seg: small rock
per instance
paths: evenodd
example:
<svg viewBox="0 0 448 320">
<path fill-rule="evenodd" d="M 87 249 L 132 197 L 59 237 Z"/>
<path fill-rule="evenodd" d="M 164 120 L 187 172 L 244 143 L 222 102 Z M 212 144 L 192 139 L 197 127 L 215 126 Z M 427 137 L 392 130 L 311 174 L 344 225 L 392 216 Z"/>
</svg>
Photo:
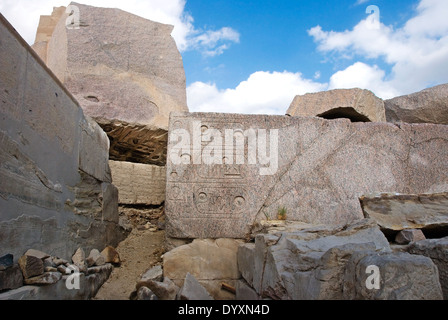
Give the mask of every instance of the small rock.
<svg viewBox="0 0 448 320">
<path fill-rule="evenodd" d="M 0 271 L 3 271 L 13 266 L 13 255 L 11 254 L 7 254 L 7 255 L 0 257 Z"/>
<path fill-rule="evenodd" d="M 83 249 L 81 248 L 79 248 L 75 253 L 72 258 L 72 261 L 75 266 L 78 267 L 79 271 L 82 272 L 86 272 L 87 270 L 87 266 L 86 262 L 85 253 Z"/>
<path fill-rule="evenodd" d="M 43 261 L 37 257 L 24 255 L 20 258 L 18 262 L 23 275 L 25 279 L 26 279 L 41 275 L 44 273 L 44 268 Z"/>
<path fill-rule="evenodd" d="M 178 300 L 213 300 L 213 299 L 204 287 L 189 273 L 187 273 L 183 286 L 179 292 L 178 296 Z"/>
<path fill-rule="evenodd" d="M 92 267 L 87 270 L 87 274 L 89 275 L 93 274 L 106 273 L 111 273 L 113 269 L 113 266 L 109 263 L 99 266 Z"/>
<path fill-rule="evenodd" d="M 72 270 L 64 265 L 60 265 L 57 267 L 57 271 L 64 275 L 68 275 L 71 274 Z"/>
<path fill-rule="evenodd" d="M 166 277 L 165 278 L 163 282 L 152 281 L 152 280 L 148 281 L 148 288 L 157 296 L 159 300 L 175 300 L 177 295 L 179 291 L 179 287 L 177 287 L 173 281 Z"/>
<path fill-rule="evenodd" d="M 141 287 L 138 291 L 137 293 L 136 300 L 144 301 L 157 300 L 159 299 L 157 297 L 149 288 L 145 287 Z"/>
<path fill-rule="evenodd" d="M 62 278 L 62 274 L 58 272 L 47 272 L 43 274 L 33 278 L 25 279 L 24 282 L 27 285 L 51 285 L 56 283 Z"/>
<path fill-rule="evenodd" d="M 50 268 L 48 267 L 56 268 L 57 266 L 54 262 L 52 257 L 48 257 L 48 258 L 43 259 L 44 268 Z"/>
<path fill-rule="evenodd" d="M 9 267 L 5 270 L 4 271 L 0 271 L 0 291 L 17 289 L 23 285 L 23 276 L 20 267 L 17 265 Z"/>
<path fill-rule="evenodd" d="M 163 271 L 161 266 L 159 265 L 160 266 L 155 266 L 146 271 L 141 277 L 139 281 L 137 283 L 136 288 L 137 292 L 143 286 L 147 287 L 149 281 L 155 281 L 159 282 L 162 281 L 163 277 Z"/>
<path fill-rule="evenodd" d="M 159 229 L 157 227 L 153 227 L 148 230 L 151 232 L 155 232 Z"/>
<path fill-rule="evenodd" d="M 117 251 L 113 247 L 109 246 L 108 245 L 101 253 L 101 255 L 103 255 L 105 259 L 105 263 L 109 263 L 118 264 L 121 262 L 120 257 Z"/>
<path fill-rule="evenodd" d="M 89 255 L 89 256 L 86 261 L 87 261 L 87 263 L 88 267 L 99 266 L 101 266 L 105 264 L 106 262 L 104 256 L 96 249 L 92 249 Z"/>
<path fill-rule="evenodd" d="M 42 260 L 44 260 L 50 257 L 51 256 L 41 251 L 32 249 L 30 249 L 24 254 L 27 256 L 32 256 L 38 258 Z"/>
<path fill-rule="evenodd" d="M 58 268 L 53 267 L 49 266 L 45 266 L 47 267 L 44 267 L 44 272 L 58 272 Z"/>
<path fill-rule="evenodd" d="M 408 244 L 412 242 L 418 242 L 416 241 L 426 240 L 426 238 L 422 231 L 419 229 L 406 229 L 408 230 L 403 230 L 398 233 L 395 239 L 395 242 L 403 245 Z"/>
<path fill-rule="evenodd" d="M 65 266 L 69 265 L 69 262 L 68 261 L 57 257 L 53 257 L 52 260 L 53 258 L 53 262 L 56 266 L 63 265 L 67 265 Z"/>
</svg>

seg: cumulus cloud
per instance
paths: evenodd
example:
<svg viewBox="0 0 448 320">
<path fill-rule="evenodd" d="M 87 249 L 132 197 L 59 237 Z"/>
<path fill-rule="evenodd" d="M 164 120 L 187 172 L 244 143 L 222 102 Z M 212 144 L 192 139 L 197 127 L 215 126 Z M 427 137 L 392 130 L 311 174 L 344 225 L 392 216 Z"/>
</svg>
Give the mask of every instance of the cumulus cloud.
<svg viewBox="0 0 448 320">
<path fill-rule="evenodd" d="M 216 31 L 212 30 L 203 30 L 199 29 L 194 26 L 194 19 L 192 15 L 185 11 L 186 0 L 147 0 L 143 1 L 139 0 L 85 0 L 79 2 L 89 5 L 101 7 L 118 8 L 123 10 L 157 22 L 174 25 L 174 29 L 172 35 L 180 51 L 197 50 L 208 56 L 212 56 L 222 54 L 233 43 L 239 42 L 239 33 L 228 26 Z M 72 2 L 69 0 L 2 0 L 0 3 L 0 11 L 11 23 L 29 44 L 34 43 L 35 35 L 39 21 L 40 15 L 47 15 L 51 14 L 53 7 L 66 6 Z"/>
<path fill-rule="evenodd" d="M 428 86 L 448 82 L 448 19 L 444 16 L 448 9 L 448 0 L 421 0 L 417 8 L 415 16 L 406 22 L 402 28 L 396 28 L 379 23 L 377 28 L 372 28 L 372 15 L 357 24 L 353 29 L 340 32 L 330 31 L 325 31 L 319 26 L 310 29 L 308 33 L 318 45 L 318 51 L 325 53 L 338 53 L 342 59 L 355 59 L 359 57 L 366 59 L 380 59 L 391 66 L 391 74 L 387 75 L 375 65 L 369 67 L 365 64 L 356 63 L 345 70 L 336 73 L 332 78 L 332 87 L 349 83 L 360 83 L 365 85 L 367 89 L 376 90 L 377 96 L 388 97 L 392 94 L 405 94 L 420 90 Z M 360 71 L 358 74 L 354 70 Z M 349 81 L 349 76 L 353 78 Z"/>
<path fill-rule="evenodd" d="M 285 113 L 293 99 L 296 95 L 325 90 L 328 84 L 323 84 L 304 79 L 300 73 L 282 72 L 272 72 L 260 71 L 254 73 L 246 80 L 240 83 L 236 88 L 221 90 L 214 84 L 209 84 L 201 82 L 196 82 L 187 87 L 188 104 L 191 112 L 219 112 L 253 114 L 285 114 Z"/>
</svg>

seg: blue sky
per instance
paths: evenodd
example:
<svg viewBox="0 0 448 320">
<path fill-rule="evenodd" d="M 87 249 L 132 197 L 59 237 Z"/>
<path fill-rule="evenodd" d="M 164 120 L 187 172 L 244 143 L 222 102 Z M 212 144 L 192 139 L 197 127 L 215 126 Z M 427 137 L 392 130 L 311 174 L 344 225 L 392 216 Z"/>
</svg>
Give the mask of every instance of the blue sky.
<svg viewBox="0 0 448 320">
<path fill-rule="evenodd" d="M 335 1 L 269 0 L 245 1 L 221 0 L 78 0 L 78 2 L 96 6 L 117 7 L 155 21 L 175 25 L 173 36 L 183 57 L 187 81 L 188 104 L 191 111 L 284 114 L 295 95 L 340 88 L 358 87 L 371 90 L 378 96 L 385 99 L 422 90 L 427 87 L 448 82 L 448 0 L 341 0 Z M 68 5 L 68 0 L 0 0 L 0 10 L 29 43 L 33 43 L 39 15 L 50 14 L 53 6 Z M 366 13 L 366 8 L 375 4 L 380 16 Z"/>
</svg>

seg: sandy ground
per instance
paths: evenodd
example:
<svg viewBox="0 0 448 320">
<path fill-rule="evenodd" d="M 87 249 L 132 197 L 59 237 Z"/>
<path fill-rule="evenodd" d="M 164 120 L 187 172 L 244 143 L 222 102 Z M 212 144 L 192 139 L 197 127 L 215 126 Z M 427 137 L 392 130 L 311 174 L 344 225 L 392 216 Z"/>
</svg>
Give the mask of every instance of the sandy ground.
<svg viewBox="0 0 448 320">
<path fill-rule="evenodd" d="M 122 261 L 121 265 L 115 268 L 107 282 L 102 287 L 97 294 L 94 300 L 129 300 L 130 295 L 135 289 L 136 283 L 140 275 L 150 268 L 155 265 L 160 264 L 161 260 L 162 250 L 165 237 L 165 231 L 160 231 L 152 232 L 148 230 L 139 230 L 135 227 L 130 235 L 116 248 Z"/>
</svg>

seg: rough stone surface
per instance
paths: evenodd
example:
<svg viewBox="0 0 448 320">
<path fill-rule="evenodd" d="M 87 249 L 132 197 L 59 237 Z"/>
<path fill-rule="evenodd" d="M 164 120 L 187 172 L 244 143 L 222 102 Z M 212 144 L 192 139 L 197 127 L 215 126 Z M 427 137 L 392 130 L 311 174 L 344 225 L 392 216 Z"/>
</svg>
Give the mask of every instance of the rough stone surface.
<svg viewBox="0 0 448 320">
<path fill-rule="evenodd" d="M 175 300 L 180 288 L 171 280 L 167 277 L 165 275 L 163 282 L 160 282 L 152 280 L 148 281 L 147 287 L 157 296 L 159 300 Z"/>
<path fill-rule="evenodd" d="M 385 105 L 387 122 L 426 123 L 448 124 L 448 116 L 447 112 L 448 104 L 448 84 L 442 84 L 419 92 L 408 95 L 398 97 L 384 101 Z"/>
<path fill-rule="evenodd" d="M 26 279 L 37 276 L 43 274 L 44 270 L 43 261 L 37 257 L 24 255 L 20 258 L 18 262 L 25 280 Z"/>
<path fill-rule="evenodd" d="M 196 239 L 190 244 L 182 246 L 164 254 L 163 259 L 163 266 L 164 276 L 169 278 L 174 281 L 179 280 L 184 280 L 188 272 L 199 281 L 205 280 L 239 279 L 241 275 L 238 269 L 237 258 L 238 247 L 242 241 L 231 239 L 219 239 L 215 240 L 205 239 L 206 240 Z"/>
<path fill-rule="evenodd" d="M 254 265 L 240 265 L 240 272 L 248 278 L 252 278 L 254 282 L 251 286 L 261 298 L 279 299 L 310 300 L 342 299 L 342 282 L 345 265 L 352 253 L 361 250 L 390 251 L 389 243 L 379 228 L 372 220 L 362 220 L 351 225 L 334 227 L 326 226 L 317 226 L 295 231 L 279 231 L 274 234 L 258 234 L 255 239 Z M 246 249 L 243 244 L 242 250 Z M 241 270 L 242 266 L 246 270 Z"/>
<path fill-rule="evenodd" d="M 436 194 L 422 194 L 418 195 L 402 194 L 374 194 L 361 197 L 361 203 L 365 217 L 374 219 L 382 229 L 389 230 L 400 231 L 406 229 L 439 229 L 448 227 L 448 193 L 440 193 Z"/>
<path fill-rule="evenodd" d="M 140 288 L 137 293 L 136 300 L 143 301 L 145 301 L 158 300 L 157 296 L 148 288 L 143 286 L 143 287 Z"/>
<path fill-rule="evenodd" d="M 437 267 L 429 258 L 422 256 L 399 252 L 399 253 L 376 253 L 368 252 L 354 252 L 346 267 L 343 284 L 344 288 L 344 299 L 387 300 L 442 300 L 442 294 Z M 369 266 L 374 266 L 378 267 L 380 274 L 380 278 L 379 289 L 369 289 L 366 284 L 368 280 L 369 275 L 366 271 Z"/>
<path fill-rule="evenodd" d="M 152 165 L 114 161 L 110 161 L 110 166 L 112 174 L 112 178 L 115 186 L 119 189 L 119 203 L 127 205 L 161 205 L 165 200 L 166 178 L 166 168 Z"/>
<path fill-rule="evenodd" d="M 13 266 L 14 261 L 13 256 L 12 254 L 8 254 L 1 257 L 0 258 L 0 271 L 3 271 Z"/>
<path fill-rule="evenodd" d="M 398 233 L 395 239 L 395 242 L 399 244 L 408 244 L 412 242 L 416 242 L 418 241 L 425 240 L 426 238 L 422 231 L 418 229 L 406 229 L 408 230 L 403 230 Z"/>
<path fill-rule="evenodd" d="M 0 292 L 7 290 L 11 290 L 16 289 L 22 286 L 23 284 L 23 276 L 20 267 L 17 265 L 15 265 L 10 267 L 3 271 L 0 271 Z"/>
<path fill-rule="evenodd" d="M 187 273 L 184 283 L 183 287 L 180 290 L 178 294 L 178 300 L 213 300 L 213 299 L 204 287 L 189 273 Z"/>
<path fill-rule="evenodd" d="M 280 207 L 287 208 L 287 220 L 299 221 L 316 224 L 345 224 L 364 217 L 358 197 L 367 194 L 381 192 L 415 194 L 445 192 L 448 187 L 448 173 L 445 166 L 448 161 L 448 127 L 443 125 L 372 123 L 352 123 L 345 119 L 329 120 L 306 117 L 299 117 L 202 113 L 171 113 L 167 168 L 166 211 L 166 230 L 169 238 L 247 238 L 256 221 L 275 218 Z M 235 141 L 225 138 L 227 131 L 234 130 Z M 237 146 L 244 133 L 249 137 L 244 140 L 244 149 Z M 266 153 L 253 153 L 259 148 L 263 151 L 263 144 L 267 144 Z M 230 154 L 233 148 L 236 155 L 232 165 Z M 274 146 L 278 140 L 278 153 Z M 254 147 L 254 135 L 258 139 Z M 217 161 L 207 165 L 208 161 Z"/>
<path fill-rule="evenodd" d="M 82 248 L 78 248 L 78 249 L 72 257 L 72 261 L 74 265 L 78 268 L 80 272 L 86 272 L 87 270 L 87 265 L 85 253 L 83 249 Z"/>
<path fill-rule="evenodd" d="M 101 266 L 105 264 L 106 262 L 105 257 L 96 249 L 92 249 L 87 259 L 86 260 L 87 265 L 89 268 L 93 266 Z"/>
<path fill-rule="evenodd" d="M 27 285 L 51 285 L 57 283 L 62 278 L 62 274 L 58 272 L 46 272 L 41 275 L 27 279 L 24 280 L 24 284 Z"/>
<path fill-rule="evenodd" d="M 432 259 L 438 269 L 440 279 L 440 283 L 443 291 L 444 300 L 448 300 L 448 237 L 440 239 L 429 239 L 413 243 L 409 248 L 408 251 L 413 254 L 423 255 Z"/>
<path fill-rule="evenodd" d="M 340 89 L 308 94 L 295 97 L 286 114 L 293 116 L 318 116 L 328 119 L 343 118 L 347 118 L 353 121 L 370 122 L 385 122 L 386 118 L 383 100 L 375 96 L 371 91 L 356 88 L 352 89 Z"/>
<path fill-rule="evenodd" d="M 137 292 L 142 286 L 148 286 L 148 282 L 150 281 L 154 281 L 161 282 L 163 278 L 163 273 L 162 266 L 159 265 L 151 268 L 144 273 L 137 282 L 136 288 Z"/>
<path fill-rule="evenodd" d="M 0 121 L 0 204 L 2 211 L 0 218 L 0 237 L 2 245 L 2 251 L 13 254 L 16 259 L 20 258 L 27 249 L 31 248 L 68 259 L 80 245 L 88 250 L 110 244 L 114 245 L 121 241 L 123 234 L 117 224 L 103 219 L 102 215 L 97 213 L 97 208 L 93 205 L 90 210 L 82 205 L 83 201 L 94 203 L 101 207 L 118 207 L 117 199 L 114 204 L 104 202 L 101 187 L 101 183 L 110 183 L 110 170 L 108 173 L 108 160 L 109 146 L 108 137 L 94 121 L 88 120 L 72 95 L 58 80 L 4 18 L 0 15 L 0 36 L 2 43 L 0 47 Z M 85 184 L 89 177 L 96 184 Z M 94 189 L 89 191 L 80 189 L 90 187 Z"/>
<path fill-rule="evenodd" d="M 166 141 L 169 113 L 173 111 L 188 111 L 186 100 L 186 82 L 182 58 L 171 35 L 174 26 L 157 23 L 117 9 L 100 8 L 74 3 L 79 9 L 81 20 L 80 28 L 74 29 L 66 28 L 67 13 L 63 14 L 54 29 L 45 53 L 47 65 L 67 87 L 79 102 L 85 113 L 93 118 L 104 128 L 111 140 L 111 160 L 164 165 L 166 158 Z"/>
</svg>

